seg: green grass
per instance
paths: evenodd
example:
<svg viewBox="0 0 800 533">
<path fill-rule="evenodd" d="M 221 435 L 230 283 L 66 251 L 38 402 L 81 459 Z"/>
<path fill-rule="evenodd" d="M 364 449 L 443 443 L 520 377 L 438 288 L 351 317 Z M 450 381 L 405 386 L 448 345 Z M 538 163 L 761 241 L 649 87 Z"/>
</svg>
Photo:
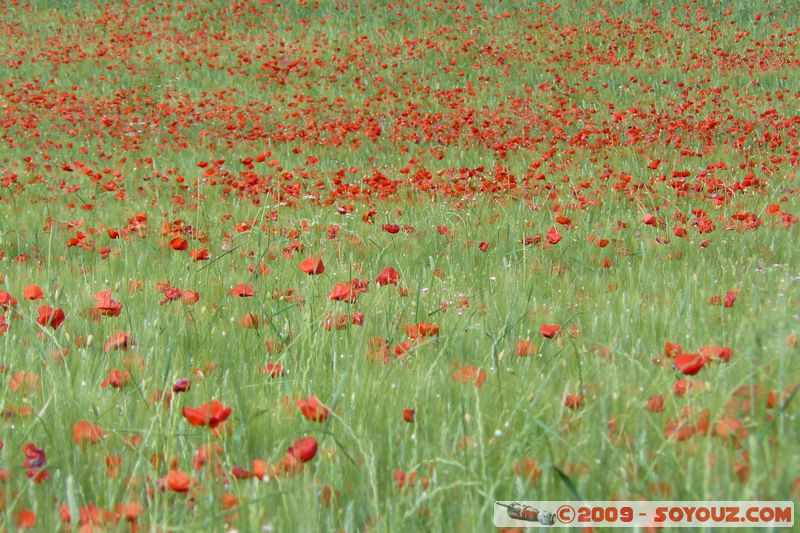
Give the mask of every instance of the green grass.
<svg viewBox="0 0 800 533">
<path fill-rule="evenodd" d="M 9 477 L 0 487 L 4 529 L 16 530 L 20 509 L 33 510 L 39 531 L 59 529 L 59 507 L 66 504 L 78 529 L 78 509 L 91 504 L 106 511 L 133 500 L 145 508 L 138 522 L 154 530 L 259 530 L 268 524 L 280 531 L 482 531 L 492 526 L 493 500 L 629 499 L 712 500 L 798 500 L 800 428 L 792 386 L 798 383 L 798 229 L 767 210 L 768 205 L 796 216 L 796 82 L 789 65 L 797 46 L 769 47 L 764 75 L 736 62 L 684 72 L 692 52 L 708 54 L 717 44 L 740 54 L 796 27 L 797 10 L 779 5 L 755 27 L 744 4 L 733 7 L 732 26 L 708 3 L 718 40 L 670 25 L 667 4 L 654 27 L 679 34 L 672 42 L 652 37 L 652 57 L 670 57 L 664 70 L 647 70 L 644 47 L 619 64 L 595 64 L 584 45 L 603 50 L 614 39 L 623 51 L 632 33 L 603 23 L 598 35 L 581 31 L 600 16 L 570 3 L 551 16 L 520 4 L 486 6 L 486 18 L 434 2 L 429 22 L 415 15 L 413 2 L 396 17 L 381 5 L 350 9 L 257 6 L 238 19 L 225 4 L 183 5 L 200 13 L 190 22 L 162 6 L 82 5 L 72 10 L 53 2 L 35 2 L 32 9 L 4 6 L 4 17 L 23 34 L 3 47 L 9 58 L 28 49 L 23 65 L 9 69 L 0 102 L 5 117 L 0 182 L 15 174 L 0 190 L 0 289 L 20 299 L 15 310 L 1 311 L 11 328 L 1 336 L 0 467 Z M 264 479 L 233 480 L 232 467 L 251 469 L 253 459 L 280 464 L 293 440 L 316 437 L 320 452 L 301 472 Z M 663 354 L 668 340 L 692 353 L 709 344 L 733 349 L 730 363 L 708 363 L 696 377 L 681 376 Z M 369 360 L 370 338 L 386 338 L 390 350 L 406 339 L 406 324 L 436 323 L 440 332 L 389 364 Z M 180 411 L 216 399 L 233 408 L 220 437 L 188 423 Z M 207 244 L 187 236 L 190 249 L 208 248 L 210 261 L 192 262 L 188 252 L 171 251 L 161 226 L 179 220 L 206 234 Z M 108 55 L 54 66 L 69 45 L 93 53 L 109 33 L 129 42 L 130 61 Z M 482 165 L 486 170 L 463 182 L 473 193 L 419 192 L 409 177 L 426 168 L 438 184 Z M 401 182 L 396 196 L 336 193 L 338 170 L 345 169 L 344 185 L 361 186 L 376 171 Z M 23 447 L 29 441 L 46 451 L 49 479 L 37 485 L 25 475 Z M 707 409 L 711 428 L 682 442 L 664 436 L 667 422 L 678 419 L 695 425 Z M 608 7 L 611 19 L 644 29 L 650 5 L 622 3 Z M 172 464 L 199 481 L 188 495 L 158 489 Z M 90 318 L 96 292 L 110 289 L 124 307 L 119 317 Z M 332 286 L 356 278 L 371 282 L 354 304 L 328 300 Z M 100 425 L 107 436 L 95 445 L 75 445 L 71 428 L 82 419 Z M 304 419 L 294 402 L 312 394 L 333 411 L 327 422 Z M 148 215 L 146 236 L 111 240 L 106 230 L 123 228 L 140 211 Z M 197 304 L 165 303 L 157 282 L 201 293 Z M 258 76 L 265 61 L 291 58 L 308 63 L 273 79 Z M 150 398 L 183 376 L 193 383 L 165 409 Z M 326 332 L 326 316 L 363 311 L 364 325 Z M 714 435 L 714 423 L 725 417 L 739 420 L 748 431 L 739 441 Z M 36 324 L 40 304 L 64 309 L 67 319 L 58 330 Z M 515 191 L 480 191 L 498 167 L 517 178 Z M 199 446 L 219 444 L 219 467 L 192 468 Z M 763 220 L 757 230 L 722 229 L 736 212 L 754 213 Z M 679 195 L 669 184 L 672 170 L 689 170 L 698 189 Z M 482 387 L 458 383 L 451 374 L 466 364 L 486 373 Z M 137 344 L 128 351 L 104 351 L 103 344 L 115 332 L 131 332 Z M 270 152 L 254 169 L 257 195 L 233 189 L 251 178 L 241 160 Z M 554 246 L 524 245 L 524 239 L 555 226 L 564 238 Z M 737 388 L 753 385 L 751 406 L 733 411 L 726 406 Z M 112 369 L 127 369 L 132 380 L 120 390 L 100 387 Z M 39 375 L 39 387 L 26 392 L 9 385 L 18 371 Z M 705 210 L 717 229 L 701 235 L 691 226 L 695 208 Z M 325 274 L 307 277 L 297 265 L 312 255 L 325 261 Z M 399 286 L 376 287 L 375 278 L 388 265 L 400 272 Z M 193 58 L 166 65 L 156 49 L 184 51 Z M 78 225 L 96 246 L 66 248 Z M 198 162 L 225 159 L 221 177 L 208 176 Z M 253 283 L 254 298 L 236 298 L 228 292 L 237 283 Z M 520 358 L 514 351 L 521 338 L 538 345 L 538 354 Z M 272 380 L 258 368 L 280 361 L 286 376 Z M 650 413 L 645 402 L 653 395 L 665 395 L 664 413 Z M 684 397 L 672 393 L 681 377 L 700 383 Z M 399 488 L 394 471 L 418 472 L 414 485 Z M 559 43 L 558 31 L 570 25 L 580 29 L 571 45 Z M 734 307 L 708 304 L 731 289 L 738 293 Z M 44 301 L 22 299 L 29 283 L 43 288 Z M 731 191 L 751 171 L 763 186 Z M 245 329 L 239 322 L 249 312 L 262 317 L 259 329 Z M 583 406 L 571 411 L 563 402 L 570 393 L 585 394 Z M 417 39 L 419 53 L 395 54 L 403 40 Z M 536 160 L 546 180 L 522 183 Z M 555 340 L 538 334 L 544 323 L 563 327 Z M 415 232 L 385 233 L 385 223 L 414 226 Z M 523 461 L 536 461 L 535 480 L 519 473 Z M 663 229 L 643 224 L 645 212 L 665 219 Z M 700 155 L 682 154 L 673 146 L 676 135 Z M 115 478 L 105 465 L 108 455 L 122 458 Z M 373 141 L 364 125 L 369 118 L 383 126 Z M 128 530 L 124 519 L 103 521 L 108 530 Z M 282 251 L 296 240 L 305 248 L 286 259 Z M 589 142 L 569 144 L 582 129 L 592 130 Z M 570 49 L 575 56 L 549 64 L 550 56 Z M 409 21 L 406 27 L 383 30 L 388 19 Z M 705 117 L 720 122 L 709 134 L 699 125 Z M 767 391 L 778 391 L 778 405 L 767 409 Z M 233 509 L 222 507 L 226 492 L 239 498 Z M 402 409 L 416 409 L 415 423 L 403 422 Z M 742 45 L 732 39 L 746 27 L 753 31 Z M 292 288 L 302 301 L 272 295 Z M 302 184 L 296 199 L 280 185 Z M 642 130 L 640 139 L 626 141 L 630 126 Z M 736 464 L 750 465 L 747 480 L 737 475 Z M 764 133 L 780 135 L 782 143 L 771 147 Z M 686 239 L 672 234 L 678 224 L 690 230 Z M 369 208 L 375 209 L 374 225 L 361 220 Z M 561 213 L 573 221 L 569 228 L 554 222 Z M 250 65 L 236 65 L 239 52 L 251 57 Z M 292 124 L 307 136 L 286 138 Z M 266 344 L 282 343 L 284 349 L 269 354 Z M 610 103 L 627 118 L 616 122 Z M 552 51 L 525 41 L 528 34 Z M 516 18 L 494 19 L 508 9 Z"/>
</svg>

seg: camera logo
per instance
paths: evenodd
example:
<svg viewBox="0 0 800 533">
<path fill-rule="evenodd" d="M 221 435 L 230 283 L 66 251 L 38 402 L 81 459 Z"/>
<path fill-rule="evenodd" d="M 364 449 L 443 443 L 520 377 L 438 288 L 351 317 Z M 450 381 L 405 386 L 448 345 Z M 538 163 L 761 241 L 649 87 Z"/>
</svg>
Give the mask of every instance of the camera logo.
<svg viewBox="0 0 800 533">
<path fill-rule="evenodd" d="M 507 504 L 496 501 L 496 505 L 506 508 L 508 516 L 512 519 L 530 522 L 537 522 L 540 524 L 548 526 L 555 524 L 556 518 L 555 514 L 551 512 L 537 509 L 533 507 L 523 505 L 517 502 Z"/>
</svg>

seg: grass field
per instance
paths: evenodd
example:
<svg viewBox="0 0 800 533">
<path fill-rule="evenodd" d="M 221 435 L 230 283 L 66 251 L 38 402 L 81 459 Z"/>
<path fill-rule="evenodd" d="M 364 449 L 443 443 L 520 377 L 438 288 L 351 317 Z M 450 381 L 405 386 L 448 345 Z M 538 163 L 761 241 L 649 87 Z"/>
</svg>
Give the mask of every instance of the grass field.
<svg viewBox="0 0 800 533">
<path fill-rule="evenodd" d="M 490 2 L 198 1 L 181 2 L 1 2 L 0 154 L 0 503 L 5 531 L 485 531 L 491 529 L 495 500 L 800 500 L 800 309 L 799 182 L 800 10 L 790 2 Z"/>
</svg>

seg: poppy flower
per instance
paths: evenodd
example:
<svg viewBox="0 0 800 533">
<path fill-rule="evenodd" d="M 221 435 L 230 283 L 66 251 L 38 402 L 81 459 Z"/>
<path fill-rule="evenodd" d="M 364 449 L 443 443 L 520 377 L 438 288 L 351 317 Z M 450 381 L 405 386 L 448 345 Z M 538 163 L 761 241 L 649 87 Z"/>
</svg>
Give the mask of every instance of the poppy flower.
<svg viewBox="0 0 800 533">
<path fill-rule="evenodd" d="M 61 326 L 65 319 L 65 314 L 63 310 L 59 308 L 55 309 L 49 306 L 41 306 L 38 310 L 39 315 L 37 322 L 42 326 L 49 326 L 56 330 Z"/>
<path fill-rule="evenodd" d="M 189 378 L 179 378 L 174 382 L 173 387 L 173 392 L 178 393 L 186 392 L 190 390 L 191 386 L 191 382 L 190 382 Z"/>
<path fill-rule="evenodd" d="M 95 444 L 104 438 L 105 434 L 103 429 L 99 426 L 92 424 L 87 421 L 83 420 L 75 423 L 72 428 L 72 437 L 74 442 L 79 445 Z"/>
<path fill-rule="evenodd" d="M 143 513 L 144 509 L 140 503 L 133 501 L 125 503 L 117 504 L 115 508 L 116 511 L 119 515 L 124 517 L 127 522 L 136 522 L 139 517 Z"/>
<path fill-rule="evenodd" d="M 696 433 L 696 428 L 691 424 L 677 420 L 671 420 L 666 423 L 664 433 L 665 439 L 681 442 L 687 440 Z"/>
<path fill-rule="evenodd" d="M 538 352 L 538 347 L 528 340 L 524 339 L 520 339 L 517 344 L 515 351 L 516 355 L 520 357 L 525 357 L 534 354 Z"/>
<path fill-rule="evenodd" d="M 713 435 L 722 438 L 727 438 L 732 437 L 738 440 L 742 440 L 748 435 L 748 431 L 739 420 L 732 418 L 722 418 L 714 424 Z"/>
<path fill-rule="evenodd" d="M 696 375 L 710 359 L 708 357 L 697 354 L 682 354 L 673 358 L 673 364 L 674 368 L 686 375 Z"/>
<path fill-rule="evenodd" d="M 427 322 L 420 322 L 420 323 L 405 325 L 405 334 L 412 340 L 417 340 L 429 336 L 435 336 L 439 334 L 439 326 L 433 323 Z"/>
<path fill-rule="evenodd" d="M 123 305 L 118 301 L 111 299 L 112 290 L 105 290 L 107 291 L 102 291 L 95 294 L 95 302 L 96 300 L 95 310 L 104 316 L 116 317 L 120 315 Z"/>
<path fill-rule="evenodd" d="M 188 249 L 188 242 L 186 239 L 179 237 L 174 237 L 170 242 L 170 248 L 175 251 L 184 251 Z"/>
<path fill-rule="evenodd" d="M 18 392 L 21 394 L 29 394 L 29 393 L 40 390 L 40 376 L 34 372 L 26 371 L 19 371 L 14 373 L 14 374 L 8 383 L 8 389 L 13 392 Z"/>
<path fill-rule="evenodd" d="M 35 513 L 29 509 L 20 509 L 16 514 L 15 520 L 17 528 L 21 530 L 32 529 L 36 527 L 37 521 Z"/>
<path fill-rule="evenodd" d="M 463 367 L 460 369 L 453 372 L 452 377 L 459 383 L 463 384 L 472 383 L 477 387 L 481 387 L 486 381 L 486 373 L 478 367 L 470 365 Z"/>
<path fill-rule="evenodd" d="M 402 412 L 403 420 L 408 423 L 413 423 L 415 420 L 415 415 L 416 411 L 413 409 L 406 408 L 402 410 Z"/>
<path fill-rule="evenodd" d="M 355 300 L 355 297 L 351 295 L 352 289 L 350 285 L 342 283 L 336 283 L 328 296 L 328 300 L 335 300 L 340 301 Z"/>
<path fill-rule="evenodd" d="M 209 254 L 207 249 L 196 249 L 191 251 L 191 255 L 192 261 L 196 262 L 200 261 L 209 260 Z"/>
<path fill-rule="evenodd" d="M 233 296 L 242 297 L 250 297 L 254 296 L 252 284 L 239 283 L 230 290 L 230 294 Z"/>
<path fill-rule="evenodd" d="M 318 449 L 318 444 L 315 438 L 311 437 L 307 437 L 301 439 L 295 440 L 291 446 L 287 449 L 287 454 L 303 463 L 308 462 L 314 458 Z"/>
<path fill-rule="evenodd" d="M 101 387 L 104 389 L 110 386 L 113 388 L 122 388 L 131 380 L 131 376 L 130 371 L 110 370 L 108 378 L 102 382 Z"/>
<path fill-rule="evenodd" d="M 575 410 L 582 406 L 585 398 L 583 394 L 577 393 L 571 393 L 565 397 L 564 404 L 567 408 Z"/>
<path fill-rule="evenodd" d="M 559 325 L 542 325 L 539 330 L 540 334 L 545 338 L 552 339 L 556 337 L 559 333 L 561 329 Z"/>
<path fill-rule="evenodd" d="M 284 369 L 280 363 L 275 363 L 269 362 L 259 369 L 261 372 L 268 375 L 272 379 L 279 377 L 284 377 Z"/>
<path fill-rule="evenodd" d="M 193 480 L 187 473 L 176 470 L 171 470 L 167 476 L 163 479 L 163 486 L 174 492 L 183 493 L 188 492 Z"/>
<path fill-rule="evenodd" d="M 684 379 L 680 379 L 673 384 L 672 390 L 674 395 L 678 397 L 684 396 L 687 392 L 692 391 L 701 391 L 704 387 L 702 381 L 689 381 Z"/>
<path fill-rule="evenodd" d="M 25 459 L 23 462 L 23 467 L 27 470 L 34 470 L 43 468 L 47 464 L 45 451 L 37 446 L 32 441 L 23 445 L 23 454 L 25 455 Z"/>
<path fill-rule="evenodd" d="M 359 294 L 367 291 L 369 281 L 365 280 L 359 281 L 356 278 L 347 283 L 339 283 L 335 284 L 332 290 L 328 295 L 328 300 L 343 301 L 353 304 L 355 302 Z"/>
<path fill-rule="evenodd" d="M 683 353 L 683 350 L 680 344 L 674 343 L 667 341 L 665 344 L 665 354 L 667 358 L 672 358 Z"/>
<path fill-rule="evenodd" d="M 134 346 L 135 344 L 131 334 L 126 332 L 119 332 L 111 335 L 104 345 L 104 352 L 107 352 L 115 350 L 126 350 Z"/>
<path fill-rule="evenodd" d="M 642 222 L 647 225 L 654 226 L 655 226 L 657 220 L 655 216 L 651 214 L 645 214 L 642 219 Z"/>
<path fill-rule="evenodd" d="M 212 429 L 214 429 L 226 420 L 230 415 L 233 409 L 229 406 L 226 406 L 216 399 L 193 408 L 188 407 L 184 407 L 182 411 L 183 415 L 191 425 L 200 426 L 207 426 Z"/>
<path fill-rule="evenodd" d="M 258 315 L 254 313 L 247 312 L 240 320 L 242 327 L 246 329 L 257 329 L 260 323 L 260 319 Z"/>
<path fill-rule="evenodd" d="M 330 416 L 330 410 L 319 401 L 316 396 L 312 396 L 297 401 L 296 404 L 306 419 L 313 422 L 324 422 Z"/>
<path fill-rule="evenodd" d="M 200 293 L 189 290 L 183 290 L 181 294 L 181 301 L 186 304 L 192 305 L 198 302 L 200 298 Z"/>
<path fill-rule="evenodd" d="M 305 273 L 309 275 L 316 275 L 324 273 L 325 267 L 322 260 L 315 257 L 311 257 L 301 262 L 299 266 L 300 270 Z"/>
<path fill-rule="evenodd" d="M 0 307 L 8 311 L 10 307 L 16 307 L 18 304 L 18 300 L 12 296 L 8 293 L 0 289 Z"/>
<path fill-rule="evenodd" d="M 728 347 L 722 347 L 714 345 L 711 345 L 702 347 L 698 350 L 698 354 L 709 360 L 719 360 L 729 364 L 732 356 L 732 350 Z"/>
<path fill-rule="evenodd" d="M 400 230 L 400 229 L 399 225 L 395 224 L 383 224 L 382 229 L 386 232 L 392 234 L 397 234 Z"/>
<path fill-rule="evenodd" d="M 397 281 L 401 277 L 399 273 L 395 271 L 392 267 L 386 267 L 378 276 L 375 283 L 379 286 L 389 285 L 390 284 L 397 285 Z"/>
<path fill-rule="evenodd" d="M 173 301 L 181 299 L 182 295 L 181 289 L 177 288 L 168 287 L 161 290 L 164 296 L 159 302 L 160 305 Z"/>
<path fill-rule="evenodd" d="M 44 297 L 42 290 L 38 285 L 32 284 L 25 287 L 23 295 L 26 300 L 36 300 L 43 299 Z"/>
<path fill-rule="evenodd" d="M 562 236 L 558 229 L 553 226 L 551 226 L 546 235 L 547 240 L 551 245 L 555 245 L 562 240 Z"/>
<path fill-rule="evenodd" d="M 478 246 L 479 250 L 482 252 L 487 252 L 490 246 L 490 243 L 486 242 L 480 242 Z"/>
<path fill-rule="evenodd" d="M 646 405 L 647 410 L 654 413 L 661 413 L 664 409 L 664 397 L 661 395 L 657 395 L 649 398 Z"/>
<path fill-rule="evenodd" d="M 736 300 L 736 292 L 734 291 L 727 291 L 724 297 L 723 305 L 725 308 L 729 308 L 733 307 Z"/>
</svg>

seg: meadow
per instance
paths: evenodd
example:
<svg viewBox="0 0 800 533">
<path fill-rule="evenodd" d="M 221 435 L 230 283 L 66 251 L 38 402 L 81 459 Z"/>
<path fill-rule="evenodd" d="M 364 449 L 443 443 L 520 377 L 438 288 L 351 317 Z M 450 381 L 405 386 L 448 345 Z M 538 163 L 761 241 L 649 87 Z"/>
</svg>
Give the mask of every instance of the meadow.
<svg viewBox="0 0 800 533">
<path fill-rule="evenodd" d="M 799 217 L 800 8 L 789 2 L 659 2 L 269 1 L 69 2 L 36 0 L 2 2 L 0 58 L 0 503 L 3 531 L 484 531 L 491 529 L 495 500 L 799 500 L 800 496 L 800 312 Z"/>
</svg>

